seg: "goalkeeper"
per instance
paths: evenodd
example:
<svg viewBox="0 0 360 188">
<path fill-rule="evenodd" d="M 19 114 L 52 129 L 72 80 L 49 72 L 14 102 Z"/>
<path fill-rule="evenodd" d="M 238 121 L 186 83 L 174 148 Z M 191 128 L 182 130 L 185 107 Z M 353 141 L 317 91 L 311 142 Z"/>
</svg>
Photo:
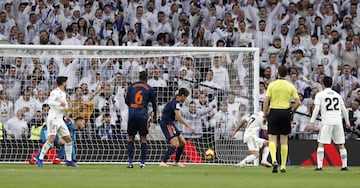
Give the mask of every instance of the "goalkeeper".
<svg viewBox="0 0 360 188">
<path fill-rule="evenodd" d="M 85 119 L 82 117 L 78 117 L 74 120 L 70 117 L 64 117 L 64 121 L 69 130 L 72 140 L 73 140 L 72 145 L 72 152 L 71 157 L 72 155 L 72 161 L 76 161 L 76 156 L 75 149 L 74 145 L 76 136 L 75 131 L 81 129 L 83 129 L 85 126 Z M 65 141 L 60 138 L 57 135 L 54 142 L 54 143 L 60 146 L 61 144 L 61 147 L 58 154 L 56 159 L 53 162 L 53 164 L 60 164 L 61 162 L 61 157 L 62 159 L 65 153 L 65 146 L 64 148 Z M 43 143 L 45 143 L 47 139 L 46 137 L 47 133 L 47 127 L 45 126 L 42 130 L 41 135 L 41 139 Z M 36 164 L 36 158 L 38 158 L 40 156 L 40 152 L 38 152 L 35 159 L 34 158 L 28 162 L 31 164 Z"/>
<path fill-rule="evenodd" d="M 272 166 L 267 160 L 269 153 L 269 146 L 268 148 L 269 143 L 268 141 L 264 139 L 259 137 L 260 131 L 262 130 L 267 131 L 267 125 L 263 123 L 263 114 L 261 110 L 260 112 L 252 114 L 252 115 L 245 118 L 240 121 L 232 132 L 229 133 L 230 137 L 234 137 L 236 134 L 240 129 L 242 127 L 246 125 L 246 128 L 244 134 L 244 143 L 246 143 L 250 154 L 238 164 L 236 164 L 236 167 L 243 167 L 248 163 L 253 161 L 259 157 L 260 155 L 259 150 L 262 146 L 263 148 L 261 164 L 261 165 L 266 167 L 270 167 Z"/>
</svg>

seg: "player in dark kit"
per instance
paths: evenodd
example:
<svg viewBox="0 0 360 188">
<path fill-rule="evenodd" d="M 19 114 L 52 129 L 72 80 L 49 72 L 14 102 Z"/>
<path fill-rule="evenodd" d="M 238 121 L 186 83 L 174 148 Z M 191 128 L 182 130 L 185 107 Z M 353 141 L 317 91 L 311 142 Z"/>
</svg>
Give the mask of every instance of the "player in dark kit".
<svg viewBox="0 0 360 188">
<path fill-rule="evenodd" d="M 129 86 L 128 91 L 126 95 L 125 101 L 129 108 L 129 115 L 127 131 L 128 135 L 128 153 L 129 163 L 127 168 L 133 168 L 134 146 L 134 137 L 138 132 L 140 136 L 141 148 L 141 161 L 140 168 L 144 168 L 146 159 L 147 147 L 147 139 L 146 137 L 148 133 L 148 103 L 151 102 L 153 110 L 153 120 L 156 120 L 157 105 L 156 104 L 156 94 L 154 89 L 146 83 L 148 79 L 147 72 L 143 71 L 139 74 L 140 81 L 136 82 Z"/>
<path fill-rule="evenodd" d="M 180 88 L 176 96 L 171 101 L 167 103 L 162 112 L 162 116 L 160 124 L 162 131 L 167 139 L 170 143 L 168 149 L 161 162 L 159 166 L 168 167 L 166 163 L 172 153 L 176 150 L 176 154 L 174 166 L 184 167 L 184 165 L 180 164 L 179 161 L 184 149 L 186 143 L 184 138 L 180 131 L 175 125 L 175 118 L 180 122 L 184 124 L 194 134 L 195 130 L 182 116 L 180 110 L 180 104 L 178 103 L 183 103 L 186 99 L 189 94 L 188 90 L 184 88 Z"/>
</svg>

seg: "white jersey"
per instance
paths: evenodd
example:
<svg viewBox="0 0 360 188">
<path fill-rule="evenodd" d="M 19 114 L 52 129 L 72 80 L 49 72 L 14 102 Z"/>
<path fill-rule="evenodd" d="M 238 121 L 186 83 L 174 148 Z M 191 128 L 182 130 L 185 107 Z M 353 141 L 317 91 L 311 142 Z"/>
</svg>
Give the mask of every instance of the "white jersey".
<svg viewBox="0 0 360 188">
<path fill-rule="evenodd" d="M 329 88 L 327 88 L 322 91 L 316 94 L 314 104 L 320 108 L 321 117 L 322 125 L 342 125 L 342 113 L 344 116 L 347 120 L 346 122 L 350 122 L 348 120 L 347 112 L 342 98 L 338 93 L 333 90 Z M 317 113 L 314 109 L 310 122 L 314 122 L 317 115 Z"/>
<path fill-rule="evenodd" d="M 259 138 L 259 133 L 261 129 L 266 130 L 267 130 L 267 125 L 265 124 L 263 124 L 263 116 L 262 112 L 258 112 L 260 113 L 255 113 L 250 116 L 246 117 L 245 119 L 247 123 L 244 135 L 244 140 L 245 144 L 247 142 L 249 138 L 253 137 L 255 138 Z"/>
<path fill-rule="evenodd" d="M 64 115 L 64 109 L 68 108 L 68 105 L 66 99 L 66 93 L 59 88 L 57 88 L 52 91 L 51 92 L 49 97 L 47 103 L 50 107 L 49 113 L 48 114 L 48 118 L 53 119 L 51 118 L 59 117 L 62 119 Z M 60 105 L 61 103 L 65 103 L 66 104 L 65 107 L 61 107 Z"/>
</svg>

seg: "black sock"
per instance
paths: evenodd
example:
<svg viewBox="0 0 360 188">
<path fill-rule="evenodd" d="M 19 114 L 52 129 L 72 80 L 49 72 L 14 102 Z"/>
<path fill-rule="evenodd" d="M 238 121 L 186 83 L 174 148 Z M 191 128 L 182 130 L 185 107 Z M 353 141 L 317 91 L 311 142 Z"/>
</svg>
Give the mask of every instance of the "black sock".
<svg viewBox="0 0 360 188">
<path fill-rule="evenodd" d="M 165 162 L 166 163 L 169 158 L 170 155 L 174 152 L 176 148 L 173 146 L 168 146 L 168 149 L 164 157 L 163 158 L 163 162 Z"/>
<path fill-rule="evenodd" d="M 145 164 L 147 151 L 147 143 L 141 143 L 141 164 Z"/>
<path fill-rule="evenodd" d="M 129 140 L 128 145 L 128 155 L 129 163 L 132 164 L 133 163 L 134 153 L 134 142 L 130 142 Z"/>
</svg>

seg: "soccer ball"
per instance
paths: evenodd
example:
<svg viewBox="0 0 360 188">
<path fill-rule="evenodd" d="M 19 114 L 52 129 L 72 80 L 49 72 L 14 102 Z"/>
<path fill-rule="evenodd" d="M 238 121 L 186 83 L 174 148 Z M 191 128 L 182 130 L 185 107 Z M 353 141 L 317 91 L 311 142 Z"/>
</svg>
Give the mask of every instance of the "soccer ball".
<svg viewBox="0 0 360 188">
<path fill-rule="evenodd" d="M 215 153 L 212 149 L 208 149 L 205 153 L 205 159 L 210 160 L 214 159 L 215 155 Z"/>
</svg>

